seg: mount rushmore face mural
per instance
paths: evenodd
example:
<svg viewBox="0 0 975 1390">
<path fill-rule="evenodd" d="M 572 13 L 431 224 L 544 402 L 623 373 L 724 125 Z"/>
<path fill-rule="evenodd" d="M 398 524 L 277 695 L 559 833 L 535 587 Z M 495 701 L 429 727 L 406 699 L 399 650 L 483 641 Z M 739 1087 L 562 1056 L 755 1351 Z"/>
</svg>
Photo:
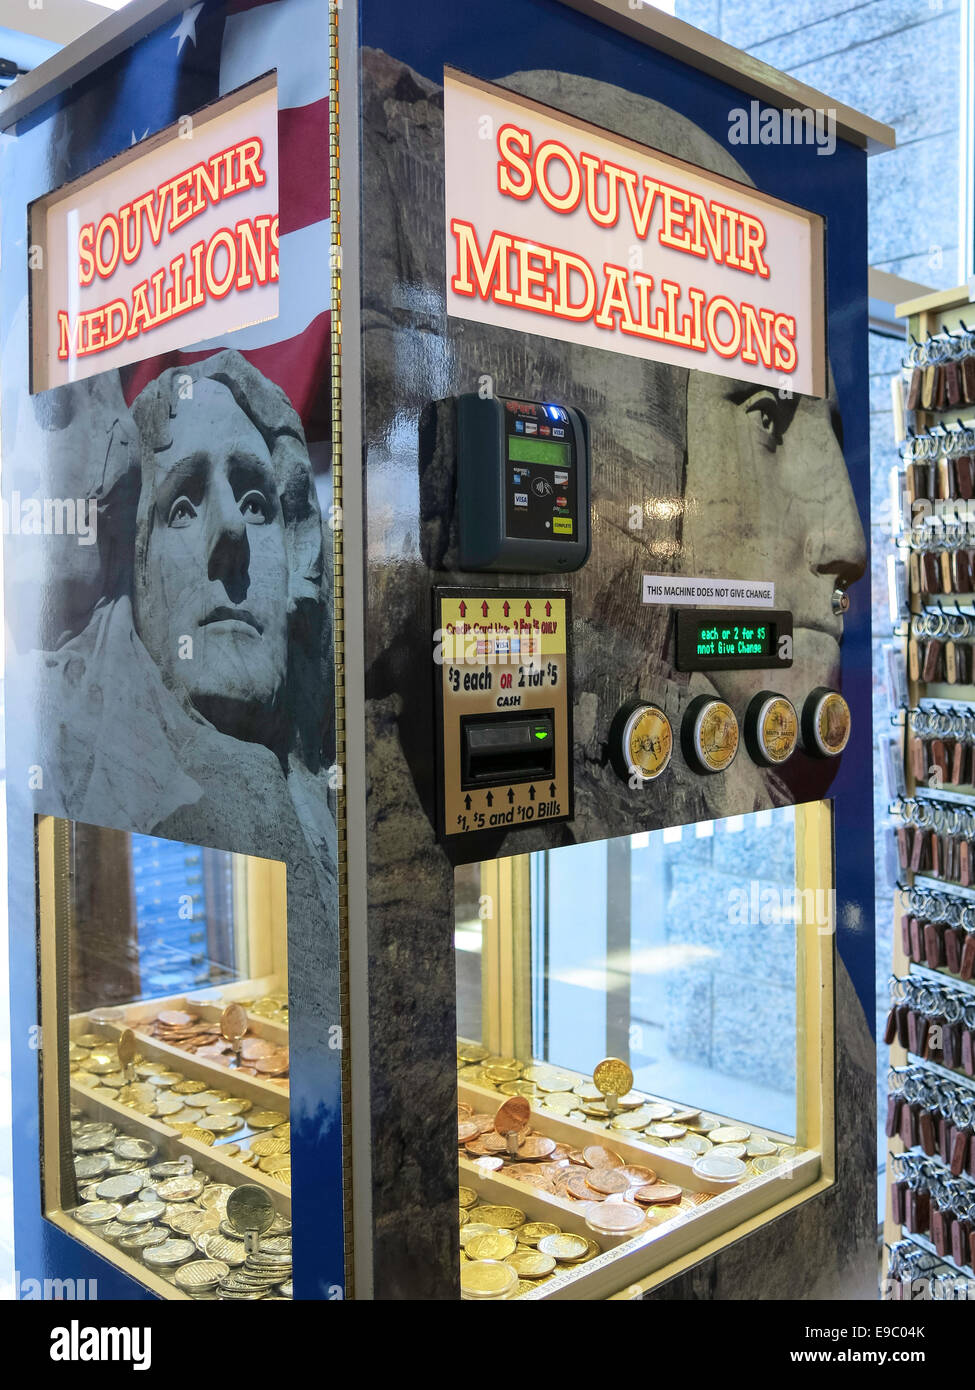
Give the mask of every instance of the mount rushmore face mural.
<svg viewBox="0 0 975 1390">
<path fill-rule="evenodd" d="M 326 925 L 336 918 L 336 842 L 330 775 L 334 741 L 330 599 L 321 514 L 301 421 L 282 391 L 235 352 L 223 351 L 190 366 L 167 369 L 144 387 L 128 410 L 115 373 L 19 400 L 9 470 L 25 491 L 31 474 L 57 495 L 78 494 L 95 513 L 92 544 L 66 534 L 11 536 L 15 651 L 10 666 L 10 718 L 25 735 L 15 746 L 24 767 L 10 766 L 11 779 L 33 767 L 35 811 L 283 860 L 289 868 L 289 931 L 293 950 L 306 937 L 337 1015 L 337 945 Z"/>
</svg>

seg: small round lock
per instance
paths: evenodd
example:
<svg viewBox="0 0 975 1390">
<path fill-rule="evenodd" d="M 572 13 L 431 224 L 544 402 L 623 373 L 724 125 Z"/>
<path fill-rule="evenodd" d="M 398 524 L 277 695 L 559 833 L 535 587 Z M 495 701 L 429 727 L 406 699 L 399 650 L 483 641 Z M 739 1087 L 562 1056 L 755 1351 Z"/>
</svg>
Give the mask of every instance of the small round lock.
<svg viewBox="0 0 975 1390">
<path fill-rule="evenodd" d="M 694 770 L 712 775 L 725 771 L 735 759 L 739 744 L 739 725 L 733 709 L 724 701 L 709 695 L 700 695 L 689 704 L 681 726 L 681 745 L 685 759 Z"/>
<path fill-rule="evenodd" d="M 844 581 L 839 581 L 833 589 L 831 597 L 831 608 L 834 615 L 840 616 L 846 613 L 850 607 L 850 598 Z"/>
<path fill-rule="evenodd" d="M 619 776 L 637 788 L 659 777 L 669 765 L 673 749 L 673 731 L 669 719 L 658 706 L 639 699 L 633 699 L 622 706 L 615 717 L 610 732 L 610 749 L 612 763 Z"/>
<path fill-rule="evenodd" d="M 818 687 L 811 692 L 804 703 L 801 719 L 802 744 L 805 751 L 818 757 L 836 757 L 845 749 L 851 731 L 851 712 L 845 699 L 837 692 L 826 687 Z"/>
<path fill-rule="evenodd" d="M 785 696 L 772 691 L 761 691 L 753 698 L 747 707 L 744 724 L 744 734 L 746 746 L 753 761 L 762 766 L 780 766 L 790 758 L 797 747 L 799 735 L 799 718 L 794 706 Z"/>
</svg>

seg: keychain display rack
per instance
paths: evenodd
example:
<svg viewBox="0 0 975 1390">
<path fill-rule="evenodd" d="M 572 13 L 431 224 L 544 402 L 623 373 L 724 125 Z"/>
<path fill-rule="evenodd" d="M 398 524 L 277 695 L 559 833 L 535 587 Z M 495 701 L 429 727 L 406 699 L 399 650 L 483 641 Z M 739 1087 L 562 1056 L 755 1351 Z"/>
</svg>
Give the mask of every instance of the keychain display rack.
<svg viewBox="0 0 975 1390">
<path fill-rule="evenodd" d="M 894 730 L 881 744 L 898 865 L 888 1016 L 883 1040 L 890 1048 L 885 1132 L 888 1145 L 883 1294 L 886 1299 L 925 1297 L 953 1300 L 975 1298 L 975 306 L 967 288 L 924 296 L 896 308 L 907 324 L 907 348 L 893 390 L 900 459 L 892 475 L 893 541 L 888 567 L 893 641 L 887 649 L 887 673 Z"/>
</svg>

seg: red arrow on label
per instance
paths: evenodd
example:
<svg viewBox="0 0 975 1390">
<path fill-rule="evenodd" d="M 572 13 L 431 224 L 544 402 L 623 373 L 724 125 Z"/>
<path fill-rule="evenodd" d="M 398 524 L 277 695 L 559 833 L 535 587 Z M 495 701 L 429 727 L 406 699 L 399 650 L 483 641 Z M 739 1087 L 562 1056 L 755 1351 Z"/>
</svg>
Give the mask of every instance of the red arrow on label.
<svg viewBox="0 0 975 1390">
<path fill-rule="evenodd" d="M 461 601 L 459 607 L 459 613 L 462 618 L 466 616 L 466 605 L 464 601 Z"/>
<path fill-rule="evenodd" d="M 530 602 L 526 600 L 525 605 L 525 610 L 526 616 L 530 616 L 531 612 L 531 607 Z"/>
<path fill-rule="evenodd" d="M 547 600 L 545 607 L 546 616 L 551 616 L 551 603 Z"/>
<path fill-rule="evenodd" d="M 509 616 L 510 606 L 507 600 L 503 605 L 503 612 L 505 617 Z"/>
<path fill-rule="evenodd" d="M 487 619 L 488 613 L 488 604 L 486 600 L 482 602 L 482 616 Z"/>
</svg>

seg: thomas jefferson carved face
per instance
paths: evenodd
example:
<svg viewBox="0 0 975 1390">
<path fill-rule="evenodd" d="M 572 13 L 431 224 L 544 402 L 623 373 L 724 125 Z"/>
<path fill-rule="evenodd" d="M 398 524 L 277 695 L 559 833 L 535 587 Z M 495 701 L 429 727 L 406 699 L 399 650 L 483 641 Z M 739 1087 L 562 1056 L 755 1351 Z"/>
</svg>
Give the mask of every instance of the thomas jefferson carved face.
<svg viewBox="0 0 975 1390">
<path fill-rule="evenodd" d="M 271 728 L 284 691 L 288 647 L 288 565 L 282 509 L 269 450 L 263 436 L 222 383 L 204 378 L 194 383 L 191 399 L 177 400 L 167 440 L 156 448 L 144 485 L 151 490 L 151 506 L 143 512 L 149 529 L 147 562 L 136 588 L 136 623 L 141 638 L 171 687 L 183 687 L 200 713 L 225 734 L 271 744 Z"/>
</svg>

